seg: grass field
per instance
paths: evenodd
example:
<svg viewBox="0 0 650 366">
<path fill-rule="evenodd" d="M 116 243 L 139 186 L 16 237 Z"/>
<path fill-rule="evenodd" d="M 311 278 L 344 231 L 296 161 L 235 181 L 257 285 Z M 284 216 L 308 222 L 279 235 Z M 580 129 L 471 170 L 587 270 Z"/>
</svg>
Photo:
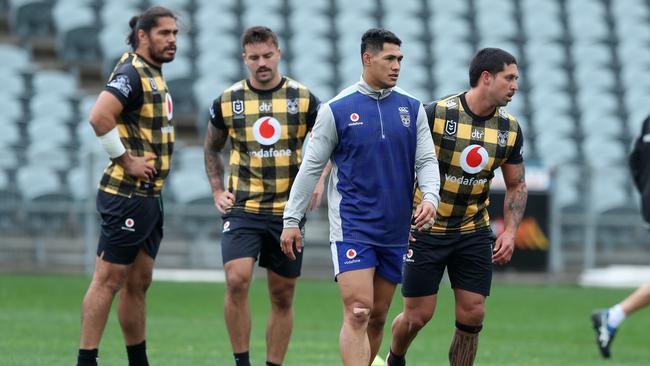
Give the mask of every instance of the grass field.
<svg viewBox="0 0 650 366">
<path fill-rule="evenodd" d="M 496 285 L 487 306 L 488 317 L 481 338 L 476 365 L 650 365 L 650 318 L 647 310 L 636 314 L 626 322 L 615 340 L 612 361 L 600 360 L 594 342 L 594 336 L 588 316 L 592 308 L 611 304 L 627 294 L 630 290 L 585 289 L 569 286 Z M 80 303 L 89 281 L 87 277 L 1 274 L 0 279 L 0 365 L 74 365 L 78 346 Z M 223 284 L 154 282 L 149 295 L 148 340 L 149 357 L 152 365 L 233 365 L 232 357 L 222 315 Z M 337 342 L 341 315 L 337 286 L 332 282 L 302 280 L 297 291 L 295 328 L 285 365 L 340 365 Z M 408 365 L 447 365 L 447 351 L 453 328 L 451 293 L 447 285 L 440 292 L 440 302 L 435 317 L 416 339 L 408 355 Z M 268 306 L 265 283 L 257 280 L 252 288 L 253 334 L 250 340 L 253 365 L 264 365 L 264 331 Z M 126 357 L 117 320 L 113 311 L 100 348 L 100 365 L 126 365 Z M 400 310 L 402 301 L 396 296 L 390 319 Z M 387 352 L 390 333 L 386 334 L 381 351 L 382 357 Z"/>
</svg>

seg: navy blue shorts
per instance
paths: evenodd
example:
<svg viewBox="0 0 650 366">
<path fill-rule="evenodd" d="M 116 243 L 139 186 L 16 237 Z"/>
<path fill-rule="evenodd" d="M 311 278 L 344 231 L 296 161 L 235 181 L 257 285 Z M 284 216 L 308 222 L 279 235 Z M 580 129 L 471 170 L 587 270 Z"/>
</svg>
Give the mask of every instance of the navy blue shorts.
<svg viewBox="0 0 650 366">
<path fill-rule="evenodd" d="M 102 219 L 97 255 L 107 262 L 118 264 L 129 264 L 133 263 L 140 249 L 143 248 L 148 255 L 155 259 L 163 236 L 163 212 L 162 201 L 160 197 L 149 197 L 133 196 L 129 198 L 109 193 L 99 190 L 97 196 L 97 209 Z"/>
<path fill-rule="evenodd" d="M 380 246 L 362 243 L 338 242 L 331 243 L 332 260 L 334 267 L 334 276 L 344 272 L 369 268 L 375 268 L 376 273 L 391 282 L 397 284 L 402 282 L 402 266 L 406 250 L 406 246 Z"/>
<path fill-rule="evenodd" d="M 237 211 L 223 215 L 223 224 L 221 245 L 223 262 L 224 264 L 234 259 L 251 257 L 259 261 L 259 266 L 266 268 L 284 277 L 291 278 L 300 277 L 303 253 L 296 253 L 296 260 L 292 261 L 282 252 L 280 245 L 280 238 L 283 227 L 283 220 L 281 216 L 258 214 Z M 301 230 L 304 246 L 304 221 L 301 225 Z"/>
<path fill-rule="evenodd" d="M 404 297 L 415 297 L 432 295 L 437 293 L 445 268 L 447 268 L 452 288 L 465 290 L 486 296 L 490 293 L 492 274 L 492 251 L 495 240 L 495 234 L 487 227 L 471 233 L 463 234 L 457 233 L 434 235 L 415 231 L 411 233 L 416 240 L 410 243 L 404 261 L 402 293 Z"/>
</svg>

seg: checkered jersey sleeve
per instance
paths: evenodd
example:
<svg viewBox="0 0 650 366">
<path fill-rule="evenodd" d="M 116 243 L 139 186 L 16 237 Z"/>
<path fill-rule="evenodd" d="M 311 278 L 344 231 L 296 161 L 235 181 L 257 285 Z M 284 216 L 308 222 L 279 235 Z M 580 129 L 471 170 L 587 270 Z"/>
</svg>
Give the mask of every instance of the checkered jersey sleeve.
<svg viewBox="0 0 650 366">
<path fill-rule="evenodd" d="M 317 96 L 310 92 L 309 95 L 309 105 L 307 113 L 307 130 L 310 131 L 314 126 L 318 112 L 321 102 Z"/>
<path fill-rule="evenodd" d="M 522 131 L 520 126 L 517 126 L 517 134 L 515 142 L 510 154 L 506 162 L 508 164 L 519 164 L 523 162 L 523 151 L 522 153 L 523 145 L 523 136 Z"/>
<path fill-rule="evenodd" d="M 132 111 L 140 108 L 143 103 L 143 92 L 140 75 L 130 63 L 122 63 L 112 74 L 104 90 L 115 96 L 120 101 L 125 111 Z"/>
<path fill-rule="evenodd" d="M 223 117 L 221 105 L 221 96 L 215 99 L 210 107 L 210 123 L 216 128 L 223 130 L 227 130 Z"/>
</svg>

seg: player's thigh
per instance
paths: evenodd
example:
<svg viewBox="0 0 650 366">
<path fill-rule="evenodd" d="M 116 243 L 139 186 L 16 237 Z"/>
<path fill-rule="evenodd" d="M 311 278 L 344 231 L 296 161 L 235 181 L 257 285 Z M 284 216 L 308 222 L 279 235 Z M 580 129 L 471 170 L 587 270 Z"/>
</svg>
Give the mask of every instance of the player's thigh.
<svg viewBox="0 0 650 366">
<path fill-rule="evenodd" d="M 294 279 L 300 276 L 304 251 L 305 249 L 303 240 L 303 248 L 301 252 L 295 252 L 296 260 L 289 259 L 282 251 L 280 243 L 280 237 L 282 232 L 283 226 L 282 218 L 267 215 L 265 219 L 266 227 L 266 231 L 263 237 L 262 247 L 260 252 L 259 261 L 259 266 L 271 271 L 280 276 L 290 279 Z M 301 234 L 304 241 L 304 228 L 301 228 Z"/>
<path fill-rule="evenodd" d="M 403 297 L 419 297 L 437 294 L 440 282 L 442 278 L 450 256 L 453 246 L 453 239 L 446 237 L 415 232 L 412 234 L 416 241 L 409 244 L 404 260 L 403 274 L 402 293 Z"/>
<path fill-rule="evenodd" d="M 223 264 L 225 268 L 229 262 L 237 259 L 246 258 L 252 258 L 254 262 L 258 257 L 264 241 L 264 226 L 263 222 L 250 215 L 242 215 L 228 214 L 223 216 L 223 230 L 221 244 Z"/>
<path fill-rule="evenodd" d="M 354 311 L 355 308 L 360 309 L 367 309 L 368 311 L 372 308 L 374 293 L 373 289 L 374 277 L 374 267 L 368 268 L 347 271 L 339 274 L 337 280 L 341 297 L 346 311 Z"/>
<path fill-rule="evenodd" d="M 144 247 L 151 257 L 155 258 L 162 236 L 162 212 L 156 198 L 134 196 L 129 198 L 107 193 L 100 190 L 97 195 L 97 208 L 102 218 L 100 235 L 96 254 L 104 261 L 112 263 L 129 265 L 133 263 L 140 252 L 140 248 Z"/>
<path fill-rule="evenodd" d="M 464 234 L 457 244 L 448 266 L 449 277 L 453 288 L 473 292 L 484 296 L 488 296 L 490 292 L 493 268 L 492 259 L 492 252 L 494 241 L 494 235 L 490 229 L 485 229 L 472 233 Z"/>
</svg>

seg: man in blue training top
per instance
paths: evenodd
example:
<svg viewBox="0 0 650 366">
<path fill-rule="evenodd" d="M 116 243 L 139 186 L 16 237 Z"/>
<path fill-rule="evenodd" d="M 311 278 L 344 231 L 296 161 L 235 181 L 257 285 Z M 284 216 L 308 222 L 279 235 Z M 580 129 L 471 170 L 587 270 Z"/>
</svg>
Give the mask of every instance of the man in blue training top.
<svg viewBox="0 0 650 366">
<path fill-rule="evenodd" d="M 328 191 L 331 251 L 335 274 L 344 305 L 344 318 L 339 340 L 340 352 L 344 365 L 368 366 L 378 351 L 387 314 L 397 284 L 401 282 L 403 258 L 407 247 L 411 222 L 418 229 L 435 215 L 439 200 L 440 180 L 435 152 L 424 109 L 417 99 L 395 86 L 397 81 L 403 56 L 400 49 L 401 41 L 394 33 L 383 29 L 369 29 L 361 39 L 362 78 L 320 108 L 306 154 L 291 191 L 284 213 L 284 228 L 281 238 L 282 251 L 291 259 L 295 258 L 294 249 L 300 252 L 302 245 L 299 225 L 320 175 L 328 160 L 333 161 Z M 415 174 L 424 198 L 411 218 Z"/>
</svg>

